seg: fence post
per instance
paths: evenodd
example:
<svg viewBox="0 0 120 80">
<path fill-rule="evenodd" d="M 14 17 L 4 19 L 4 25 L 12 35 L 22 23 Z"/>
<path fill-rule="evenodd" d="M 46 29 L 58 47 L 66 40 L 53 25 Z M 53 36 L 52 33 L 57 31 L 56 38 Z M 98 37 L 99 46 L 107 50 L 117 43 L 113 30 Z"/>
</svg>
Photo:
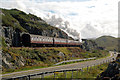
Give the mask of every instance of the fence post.
<svg viewBox="0 0 120 80">
<path fill-rule="evenodd" d="M 30 80 L 30 75 L 28 75 L 28 80 Z"/>
<path fill-rule="evenodd" d="M 27 76 L 26 75 L 24 79 L 27 80 Z"/>
<path fill-rule="evenodd" d="M 95 63 L 94 65 L 94 70 L 95 68 Z"/>
<path fill-rule="evenodd" d="M 89 67 L 90 66 L 87 66 L 87 72 Z"/>
<path fill-rule="evenodd" d="M 80 73 L 81 76 L 83 72 L 83 68 L 81 68 Z"/>
<path fill-rule="evenodd" d="M 20 77 L 19 80 L 23 80 L 23 77 Z"/>
<path fill-rule="evenodd" d="M 72 69 L 72 74 L 71 78 L 73 78 L 73 71 Z"/>
<path fill-rule="evenodd" d="M 55 71 L 54 70 L 54 80 L 56 77 Z"/>
<path fill-rule="evenodd" d="M 66 70 L 64 71 L 65 77 L 66 79 Z"/>
<path fill-rule="evenodd" d="M 81 69 L 77 69 L 77 78 L 80 78 L 78 77 L 80 70 Z"/>
<path fill-rule="evenodd" d="M 42 80 L 44 79 L 44 74 L 43 72 L 41 76 Z"/>
<path fill-rule="evenodd" d="M 92 66 L 93 68 L 92 64 L 90 70 L 92 70 Z"/>
</svg>

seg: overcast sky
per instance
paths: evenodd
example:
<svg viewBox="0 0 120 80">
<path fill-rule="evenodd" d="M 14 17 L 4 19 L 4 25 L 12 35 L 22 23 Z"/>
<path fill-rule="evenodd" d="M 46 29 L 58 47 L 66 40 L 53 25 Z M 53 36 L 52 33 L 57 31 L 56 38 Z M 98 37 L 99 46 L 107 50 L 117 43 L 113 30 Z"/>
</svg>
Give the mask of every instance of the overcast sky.
<svg viewBox="0 0 120 80">
<path fill-rule="evenodd" d="M 98 37 L 104 35 L 110 35 L 116 37 L 118 36 L 118 1 L 120 0 L 2 0 L 2 4 L 1 8 L 11 9 L 12 8 L 16 8 L 26 12 L 27 13 L 32 13 L 44 19 L 48 19 L 52 17 L 51 16 L 55 15 L 55 17 L 60 18 L 65 22 L 65 21 L 69 22 L 69 26 L 68 27 L 73 29 L 77 31 L 75 32 L 78 32 L 82 38 L 93 38 Z"/>
</svg>

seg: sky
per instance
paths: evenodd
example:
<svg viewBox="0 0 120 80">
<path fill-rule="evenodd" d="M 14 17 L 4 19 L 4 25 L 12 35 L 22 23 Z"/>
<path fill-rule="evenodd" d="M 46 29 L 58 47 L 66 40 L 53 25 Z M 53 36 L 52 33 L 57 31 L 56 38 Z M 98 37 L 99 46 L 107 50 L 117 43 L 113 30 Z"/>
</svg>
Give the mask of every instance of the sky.
<svg viewBox="0 0 120 80">
<path fill-rule="evenodd" d="M 74 36 L 78 36 L 81 38 L 96 38 L 101 36 L 106 35 L 117 37 L 118 37 L 118 4 L 119 0 L 1 0 L 1 4 L 2 4 L 0 7 L 3 8 L 9 9 L 16 8 L 23 11 L 27 13 L 31 13 L 40 17 L 50 24 L 60 28 L 62 29 L 70 35 Z"/>
</svg>

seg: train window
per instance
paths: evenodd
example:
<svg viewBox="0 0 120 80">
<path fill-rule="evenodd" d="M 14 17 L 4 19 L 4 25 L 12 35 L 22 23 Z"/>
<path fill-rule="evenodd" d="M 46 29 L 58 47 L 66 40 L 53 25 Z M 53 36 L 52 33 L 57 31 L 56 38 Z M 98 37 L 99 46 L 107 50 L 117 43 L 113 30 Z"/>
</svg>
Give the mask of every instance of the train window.
<svg viewBox="0 0 120 80">
<path fill-rule="evenodd" d="M 56 42 L 58 42 L 57 39 Z"/>
<path fill-rule="evenodd" d="M 48 41 L 50 42 L 50 38 Z"/>
<path fill-rule="evenodd" d="M 44 40 L 45 41 L 46 41 L 45 37 Z"/>
<path fill-rule="evenodd" d="M 38 37 L 36 39 L 38 42 Z"/>
<path fill-rule="evenodd" d="M 39 42 L 39 38 L 38 36 L 38 40 Z"/>
<path fill-rule="evenodd" d="M 45 38 L 45 41 L 47 41 L 47 38 Z"/>
<path fill-rule="evenodd" d="M 31 40 L 33 40 L 33 37 L 31 37 Z"/>
</svg>

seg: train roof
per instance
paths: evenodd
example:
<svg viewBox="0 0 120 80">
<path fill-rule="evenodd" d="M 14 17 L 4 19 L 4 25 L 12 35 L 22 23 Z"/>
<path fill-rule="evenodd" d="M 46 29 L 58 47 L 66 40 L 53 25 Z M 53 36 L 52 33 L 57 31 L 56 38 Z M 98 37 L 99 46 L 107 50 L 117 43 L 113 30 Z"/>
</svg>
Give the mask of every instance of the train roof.
<svg viewBox="0 0 120 80">
<path fill-rule="evenodd" d="M 52 38 L 54 37 L 43 36 L 39 35 L 29 34 L 30 36 L 39 37 L 51 38 Z M 61 38 L 54 38 L 57 39 L 65 40 L 67 39 Z M 70 40 L 68 41 L 73 41 L 78 42 L 80 41 Z"/>
</svg>

